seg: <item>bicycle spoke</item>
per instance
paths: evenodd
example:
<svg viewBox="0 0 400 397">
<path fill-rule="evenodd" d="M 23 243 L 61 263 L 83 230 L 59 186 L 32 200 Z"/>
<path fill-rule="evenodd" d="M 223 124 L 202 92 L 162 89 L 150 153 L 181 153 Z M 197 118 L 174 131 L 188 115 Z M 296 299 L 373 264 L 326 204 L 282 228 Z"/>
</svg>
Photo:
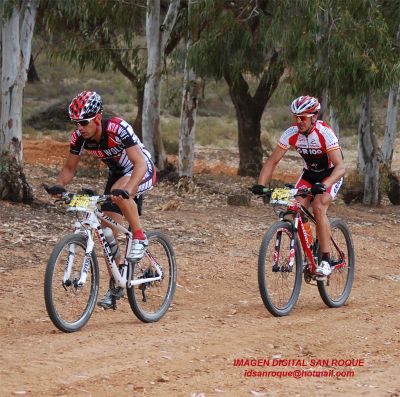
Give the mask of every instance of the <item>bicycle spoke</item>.
<svg viewBox="0 0 400 397">
<path fill-rule="evenodd" d="M 45 295 L 46 307 L 50 317 L 54 324 L 61 330 L 65 332 L 71 332 L 76 331 L 86 324 L 93 310 L 98 288 L 98 278 L 96 265 L 91 260 L 88 277 L 86 282 L 83 286 L 78 284 L 80 278 L 82 266 L 85 256 L 85 249 L 86 245 L 82 236 L 70 235 L 63 239 L 55 248 L 51 256 L 46 270 L 45 283 Z M 70 252 L 74 252 L 73 256 Z"/>
<path fill-rule="evenodd" d="M 137 285 L 128 289 L 128 298 L 132 309 L 139 319 L 145 322 L 149 322 L 158 321 L 167 311 L 171 303 L 175 289 L 176 279 L 176 267 L 174 254 L 172 248 L 165 236 L 157 232 L 147 234 L 149 241 L 149 245 L 146 255 L 137 263 L 133 264 L 133 280 L 156 277 L 160 275 L 157 268 L 162 272 L 162 279 L 157 281 L 152 281 Z"/>
<path fill-rule="evenodd" d="M 336 265 L 326 282 L 318 282 L 318 286 L 321 297 L 325 303 L 330 307 L 341 307 L 347 300 L 351 290 L 354 274 L 354 252 L 350 232 L 346 224 L 340 219 L 332 220 L 331 227 L 332 238 L 336 244 L 331 244 L 331 250 L 330 255 L 332 263 Z"/>
<path fill-rule="evenodd" d="M 280 316 L 288 314 L 297 301 L 300 290 L 301 282 L 301 262 L 298 255 L 293 257 L 291 254 L 291 243 L 292 235 L 287 224 L 280 222 L 271 227 L 264 238 L 260 251 L 259 260 L 259 282 L 260 292 L 264 303 L 267 308 L 273 315 Z"/>
</svg>

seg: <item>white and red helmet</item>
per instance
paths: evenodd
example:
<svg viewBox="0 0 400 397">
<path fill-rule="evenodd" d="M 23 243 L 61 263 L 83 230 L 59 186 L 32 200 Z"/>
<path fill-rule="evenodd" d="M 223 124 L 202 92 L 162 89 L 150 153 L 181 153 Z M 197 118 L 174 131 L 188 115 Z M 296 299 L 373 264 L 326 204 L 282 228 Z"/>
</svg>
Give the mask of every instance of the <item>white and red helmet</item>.
<svg viewBox="0 0 400 397">
<path fill-rule="evenodd" d="M 88 119 L 94 117 L 95 115 L 103 110 L 103 103 L 102 99 L 99 94 L 95 92 L 87 91 L 83 91 L 74 98 L 71 102 L 69 106 L 69 116 L 71 120 L 79 120 Z"/>
<path fill-rule="evenodd" d="M 300 96 L 293 101 L 291 105 L 291 109 L 292 113 L 296 115 L 305 114 L 316 114 L 320 111 L 321 106 L 317 98 L 309 96 Z"/>
</svg>

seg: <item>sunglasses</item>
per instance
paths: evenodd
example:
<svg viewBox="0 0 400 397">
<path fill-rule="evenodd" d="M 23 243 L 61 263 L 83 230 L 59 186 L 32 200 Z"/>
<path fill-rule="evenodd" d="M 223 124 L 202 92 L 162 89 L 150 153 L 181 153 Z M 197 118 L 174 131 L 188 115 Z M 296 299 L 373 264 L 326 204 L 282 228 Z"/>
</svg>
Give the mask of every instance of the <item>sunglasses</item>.
<svg viewBox="0 0 400 397">
<path fill-rule="evenodd" d="M 88 125 L 96 116 L 93 117 L 88 119 L 76 120 L 71 120 L 72 123 L 76 126 L 80 125 L 80 126 L 84 127 Z"/>
<path fill-rule="evenodd" d="M 294 115 L 293 118 L 295 121 L 299 121 L 297 120 L 299 119 L 304 122 L 305 121 L 307 121 L 307 119 L 312 117 L 315 115 L 311 114 L 306 114 L 308 115 Z"/>
</svg>

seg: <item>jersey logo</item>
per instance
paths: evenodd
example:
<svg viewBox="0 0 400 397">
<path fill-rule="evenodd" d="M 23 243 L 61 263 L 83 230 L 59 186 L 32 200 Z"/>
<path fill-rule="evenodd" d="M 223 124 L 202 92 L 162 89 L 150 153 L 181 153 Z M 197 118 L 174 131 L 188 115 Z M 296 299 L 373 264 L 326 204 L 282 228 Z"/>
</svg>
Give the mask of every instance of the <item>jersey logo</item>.
<svg viewBox="0 0 400 397">
<path fill-rule="evenodd" d="M 107 125 L 107 129 L 106 127 L 107 131 L 108 131 L 112 132 L 116 134 L 118 131 L 120 123 L 118 123 L 118 124 L 110 120 L 108 124 Z"/>
<path fill-rule="evenodd" d="M 305 148 L 297 148 L 298 153 L 306 155 L 321 155 L 323 153 L 321 149 Z"/>
</svg>

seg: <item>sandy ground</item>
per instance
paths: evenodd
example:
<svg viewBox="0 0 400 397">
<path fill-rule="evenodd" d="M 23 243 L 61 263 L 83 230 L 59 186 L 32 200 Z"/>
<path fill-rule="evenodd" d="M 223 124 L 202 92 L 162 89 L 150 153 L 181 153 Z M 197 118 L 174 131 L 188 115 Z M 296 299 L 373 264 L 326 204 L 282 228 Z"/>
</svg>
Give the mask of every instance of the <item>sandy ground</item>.
<svg viewBox="0 0 400 397">
<path fill-rule="evenodd" d="M 370 208 L 359 205 L 346 206 L 338 201 L 331 207 L 330 216 L 346 218 L 352 232 L 356 251 L 356 275 L 352 292 L 346 306 L 331 310 L 323 304 L 316 287 L 303 284 L 299 301 L 290 316 L 274 319 L 263 306 L 257 285 L 257 255 L 262 236 L 276 218 L 272 209 L 255 200 L 247 207 L 233 207 L 226 204 L 226 193 L 241 192 L 253 182 L 249 179 L 215 174 L 210 166 L 206 174 L 196 176 L 197 187 L 193 193 L 179 196 L 175 186 L 162 182 L 146 197 L 143 221 L 146 229 L 159 229 L 169 235 L 175 248 L 178 268 L 177 289 L 172 307 L 159 323 L 143 324 L 133 314 L 125 298 L 114 312 L 96 308 L 88 324 L 78 333 L 64 334 L 56 329 L 47 316 L 43 296 L 44 269 L 54 243 L 71 229 L 72 219 L 49 201 L 40 188 L 41 182 L 52 181 L 60 165 L 60 151 L 67 150 L 64 144 L 55 144 L 47 149 L 47 159 L 42 159 L 38 147 L 42 144 L 28 141 L 25 145 L 26 170 L 37 199 L 32 207 L 0 202 L 0 244 L 2 255 L 0 267 L 0 344 L 0 396 L 187 396 L 400 396 L 399 366 L 400 362 L 400 319 L 399 315 L 400 289 L 400 208 L 385 204 L 378 208 Z M 234 359 L 270 359 L 269 367 L 235 366 Z M 107 273 L 101 260 L 101 294 L 107 290 Z M 81 178 L 79 184 L 101 187 L 101 181 Z M 250 370 L 269 372 L 269 377 L 244 376 Z M 330 373 L 336 376 L 316 376 Z"/>
</svg>

